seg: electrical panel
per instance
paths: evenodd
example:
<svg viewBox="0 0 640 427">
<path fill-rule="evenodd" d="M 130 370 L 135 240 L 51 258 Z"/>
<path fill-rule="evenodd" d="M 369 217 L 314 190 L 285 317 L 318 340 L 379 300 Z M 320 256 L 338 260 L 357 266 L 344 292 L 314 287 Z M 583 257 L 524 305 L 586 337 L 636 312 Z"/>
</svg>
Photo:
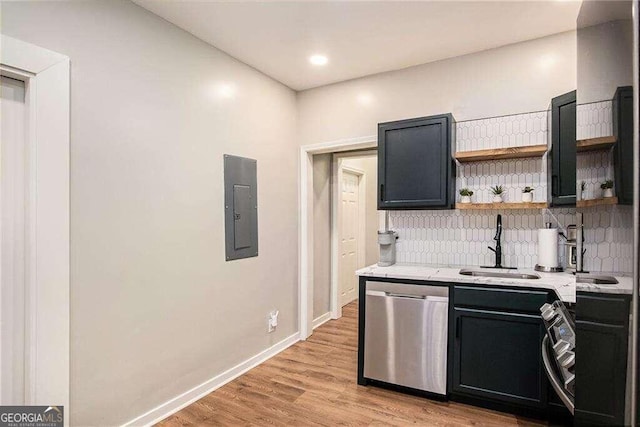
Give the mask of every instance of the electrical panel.
<svg viewBox="0 0 640 427">
<path fill-rule="evenodd" d="M 224 155 L 224 179 L 225 201 L 225 237 L 226 261 L 258 256 L 258 234 L 257 213 L 258 209 L 257 198 L 257 160 L 229 155 Z"/>
</svg>

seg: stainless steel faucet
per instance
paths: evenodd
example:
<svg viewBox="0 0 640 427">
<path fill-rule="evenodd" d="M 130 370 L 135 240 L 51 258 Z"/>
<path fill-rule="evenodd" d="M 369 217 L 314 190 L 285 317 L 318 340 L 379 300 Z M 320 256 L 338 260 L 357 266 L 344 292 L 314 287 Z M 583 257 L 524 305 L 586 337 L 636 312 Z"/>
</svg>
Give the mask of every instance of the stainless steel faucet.
<svg viewBox="0 0 640 427">
<path fill-rule="evenodd" d="M 502 250 L 501 245 L 502 223 L 502 219 L 501 214 L 497 214 L 497 218 L 496 233 L 494 239 L 496 242 L 496 248 L 488 247 L 488 248 L 495 253 L 495 263 L 494 268 L 502 268 Z"/>
</svg>

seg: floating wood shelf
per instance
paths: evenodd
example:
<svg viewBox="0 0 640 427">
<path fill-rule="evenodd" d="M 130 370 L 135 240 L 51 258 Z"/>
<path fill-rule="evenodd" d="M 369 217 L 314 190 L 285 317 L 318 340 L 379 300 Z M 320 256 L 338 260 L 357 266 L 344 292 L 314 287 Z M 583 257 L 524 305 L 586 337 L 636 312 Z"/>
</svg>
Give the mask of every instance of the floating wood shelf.
<svg viewBox="0 0 640 427">
<path fill-rule="evenodd" d="M 608 198 L 603 198 L 583 200 L 577 201 L 576 204 L 577 207 L 586 207 L 606 205 L 614 205 L 618 204 L 618 197 L 606 197 Z"/>
<path fill-rule="evenodd" d="M 547 151 L 547 145 L 536 145 L 532 146 L 513 147 L 492 149 L 469 151 L 460 151 L 455 153 L 455 157 L 460 163 L 469 162 L 495 160 L 523 158 L 540 157 Z"/>
<path fill-rule="evenodd" d="M 500 210 L 523 209 L 540 209 L 547 208 L 549 205 L 545 202 L 536 202 L 526 203 L 522 202 L 514 203 L 509 203 L 504 202 L 500 203 L 456 203 L 456 209 L 467 209 L 490 210 Z"/>
<path fill-rule="evenodd" d="M 616 142 L 616 136 L 604 136 L 606 137 L 593 138 L 589 139 L 577 140 L 576 145 L 577 152 L 584 152 L 610 149 Z"/>
</svg>

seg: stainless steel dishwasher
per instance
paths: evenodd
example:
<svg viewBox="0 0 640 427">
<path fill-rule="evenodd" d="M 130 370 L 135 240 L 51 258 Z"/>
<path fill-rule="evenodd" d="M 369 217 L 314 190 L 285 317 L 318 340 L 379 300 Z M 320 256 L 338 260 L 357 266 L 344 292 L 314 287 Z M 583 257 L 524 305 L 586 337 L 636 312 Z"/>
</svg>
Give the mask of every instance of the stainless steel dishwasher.
<svg viewBox="0 0 640 427">
<path fill-rule="evenodd" d="M 364 377 L 366 378 L 438 394 L 446 395 L 447 371 L 448 295 L 448 287 L 415 285 L 367 281 L 365 317 Z"/>
</svg>

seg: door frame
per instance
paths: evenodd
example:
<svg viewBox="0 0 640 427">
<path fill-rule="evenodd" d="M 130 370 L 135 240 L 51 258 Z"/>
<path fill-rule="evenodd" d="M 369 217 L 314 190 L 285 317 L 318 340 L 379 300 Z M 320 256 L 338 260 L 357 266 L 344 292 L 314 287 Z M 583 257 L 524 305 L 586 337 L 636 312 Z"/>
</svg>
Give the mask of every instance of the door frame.
<svg viewBox="0 0 640 427">
<path fill-rule="evenodd" d="M 70 89 L 70 62 L 67 56 L 0 34 L 2 49 L 0 60 L 0 72 L 4 75 L 25 81 L 25 104 L 27 112 L 26 157 L 25 256 L 25 404 L 30 405 L 62 405 L 68 409 L 69 405 L 69 199 Z M 68 414 L 64 421 L 68 425 Z"/>
<path fill-rule="evenodd" d="M 314 216 L 313 209 L 313 155 L 319 154 L 338 153 L 349 151 L 377 148 L 377 135 L 366 136 L 300 146 L 299 183 L 299 244 L 298 310 L 298 318 L 300 339 L 305 340 L 310 336 L 313 330 L 313 279 L 314 271 L 313 267 L 314 251 L 313 220 Z"/>
<path fill-rule="evenodd" d="M 344 160 L 370 154 L 370 152 L 347 153 L 338 153 L 333 155 L 332 164 L 332 171 L 331 175 L 332 179 L 331 210 L 331 266 L 330 307 L 331 319 L 337 319 L 342 317 L 342 305 L 340 301 L 339 272 L 339 254 L 340 232 L 339 221 L 341 208 L 340 200 L 342 179 L 343 170 L 358 175 L 359 206 L 358 219 L 358 268 L 363 268 L 365 263 L 366 235 L 366 173 L 362 170 L 344 165 Z"/>
</svg>

